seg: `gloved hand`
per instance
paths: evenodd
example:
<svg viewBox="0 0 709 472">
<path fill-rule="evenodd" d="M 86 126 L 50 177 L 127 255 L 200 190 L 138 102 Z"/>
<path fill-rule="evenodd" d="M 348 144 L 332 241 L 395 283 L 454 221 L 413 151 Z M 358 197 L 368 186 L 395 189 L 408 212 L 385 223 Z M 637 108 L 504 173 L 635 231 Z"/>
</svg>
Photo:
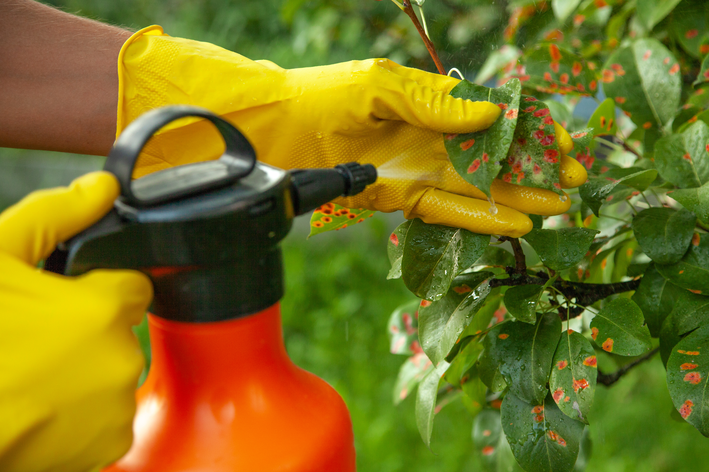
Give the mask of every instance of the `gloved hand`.
<svg viewBox="0 0 709 472">
<path fill-rule="evenodd" d="M 139 323 L 152 298 L 152 287 L 148 278 L 139 272 L 96 270 L 79 277 L 66 277 L 35 269 L 37 262 L 47 257 L 57 244 L 97 221 L 110 209 L 119 192 L 118 182 L 111 174 L 102 172 L 89 174 L 76 180 L 70 187 L 35 192 L 0 215 L 0 373 L 0 468 L 3 472 L 20 471 L 85 471 L 114 462 L 129 449 L 132 439 L 132 422 L 135 409 L 135 390 L 143 365 L 143 356 L 130 326 Z"/>
<path fill-rule="evenodd" d="M 562 202 L 555 192 L 522 187 L 496 180 L 491 192 L 499 210 L 494 216 L 483 193 L 459 177 L 449 162 L 443 143 L 442 133 L 461 133 L 481 130 L 490 126 L 500 114 L 500 109 L 490 102 L 473 102 L 450 97 L 449 92 L 459 81 L 455 79 L 404 67 L 384 59 L 350 62 L 331 66 L 286 70 L 266 61 L 253 61 L 213 45 L 163 35 L 161 28 L 153 26 L 133 35 L 123 47 L 119 59 L 119 84 L 118 134 L 133 120 L 150 109 L 171 104 L 190 104 L 204 107 L 234 122 L 253 144 L 261 161 L 286 169 L 328 167 L 352 161 L 374 164 L 379 170 L 380 179 L 358 196 L 336 200 L 340 205 L 390 212 L 403 209 L 406 218 L 418 217 L 427 222 L 465 228 L 478 233 L 521 236 L 533 227 L 525 213 L 548 215 L 561 213 L 569 209 L 570 201 Z M 211 124 L 194 121 L 169 125 L 149 143 L 138 163 L 135 178 L 166 167 L 217 157 L 221 154 L 221 142 L 208 135 Z M 566 188 L 580 185 L 586 178 L 585 168 L 566 155 L 562 160 L 561 182 Z M 563 155 L 572 148 L 568 133 L 557 127 Z"/>
</svg>

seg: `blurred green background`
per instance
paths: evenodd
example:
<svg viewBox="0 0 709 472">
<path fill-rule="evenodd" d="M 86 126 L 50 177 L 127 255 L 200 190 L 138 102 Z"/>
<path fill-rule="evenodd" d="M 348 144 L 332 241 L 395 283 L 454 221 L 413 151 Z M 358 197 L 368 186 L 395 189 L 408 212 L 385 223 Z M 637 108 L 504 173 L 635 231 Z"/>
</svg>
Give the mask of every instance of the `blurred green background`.
<svg viewBox="0 0 709 472">
<path fill-rule="evenodd" d="M 444 408 L 435 422 L 432 453 L 424 446 L 415 427 L 413 397 L 394 408 L 391 393 L 398 369 L 405 358 L 389 354 L 386 324 L 392 310 L 412 297 L 400 281 L 387 281 L 386 239 L 402 215 L 378 215 L 362 224 L 307 240 L 307 218 L 302 218 L 284 244 L 287 290 L 283 304 L 286 344 L 291 357 L 299 365 L 329 381 L 342 395 L 351 410 L 360 472 L 481 471 L 472 447 L 471 434 L 472 419 L 458 402 Z M 122 0 L 68 0 L 50 2 L 68 11 L 134 29 L 160 23 L 168 34 L 213 42 L 254 59 L 269 59 L 286 68 L 319 65 L 378 56 L 433 71 L 425 49 L 408 19 L 390 1 L 360 0 Z M 598 387 L 590 431 L 594 450 L 587 470 L 609 472 L 632 471 L 709 471 L 704 460 L 705 440 L 693 427 L 670 418 L 673 408 L 665 385 L 663 365 L 656 359 L 637 368 L 610 389 Z M 439 47 L 444 65 L 457 67 L 467 76 L 472 76 L 489 52 L 499 47 L 502 29 L 507 22 L 507 4 L 503 1 L 430 0 L 425 4 L 431 36 Z M 103 158 L 0 148 L 0 208 L 4 208 L 34 189 L 69 183 L 73 177 L 102 167 Z"/>
</svg>

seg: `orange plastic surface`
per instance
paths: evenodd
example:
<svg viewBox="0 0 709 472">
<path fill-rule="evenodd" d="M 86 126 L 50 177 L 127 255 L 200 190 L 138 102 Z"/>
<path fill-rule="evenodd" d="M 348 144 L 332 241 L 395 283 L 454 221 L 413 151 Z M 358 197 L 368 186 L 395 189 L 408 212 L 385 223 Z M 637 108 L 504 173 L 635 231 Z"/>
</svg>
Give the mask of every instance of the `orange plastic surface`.
<svg viewBox="0 0 709 472">
<path fill-rule="evenodd" d="M 124 471 L 297 472 L 355 472 L 355 455 L 351 421 L 343 399 L 326 382 L 294 365 L 287 354 L 283 343 L 279 303 L 261 312 L 240 319 L 211 323 L 186 323 L 170 321 L 149 314 L 149 324 L 152 347 L 152 366 L 146 382 L 137 392 L 138 408 L 134 423 L 134 440 L 131 450 L 114 465 L 104 470 L 112 472 Z"/>
</svg>

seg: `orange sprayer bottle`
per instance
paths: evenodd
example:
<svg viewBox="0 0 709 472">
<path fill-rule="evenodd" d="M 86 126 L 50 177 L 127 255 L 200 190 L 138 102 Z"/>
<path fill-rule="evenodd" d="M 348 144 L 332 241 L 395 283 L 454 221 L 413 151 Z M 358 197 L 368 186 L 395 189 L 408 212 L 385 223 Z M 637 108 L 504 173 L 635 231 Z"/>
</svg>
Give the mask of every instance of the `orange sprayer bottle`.
<svg viewBox="0 0 709 472">
<path fill-rule="evenodd" d="M 293 218 L 341 195 L 354 195 L 376 179 L 375 168 L 352 163 L 332 169 L 316 169 L 286 172 L 257 162 L 252 146 L 232 125 L 207 111 L 193 107 L 178 106 L 154 110 L 134 121 L 118 139 L 104 167 L 118 176 L 123 192 L 108 215 L 55 252 L 46 263 L 46 269 L 74 276 L 96 268 L 129 268 L 144 271 L 153 281 L 155 296 L 149 321 L 152 352 L 152 367 L 144 385 L 138 390 L 133 445 L 129 452 L 106 470 L 113 472 L 163 471 L 256 472 L 351 472 L 356 469 L 351 421 L 343 400 L 326 382 L 292 364 L 283 344 L 279 301 L 283 294 L 283 271 L 279 243 L 289 231 Z M 227 148 L 220 160 L 182 166 L 157 172 L 130 183 L 133 167 L 143 146 L 156 131 L 170 122 L 189 115 L 210 120 L 223 136 Z"/>
</svg>

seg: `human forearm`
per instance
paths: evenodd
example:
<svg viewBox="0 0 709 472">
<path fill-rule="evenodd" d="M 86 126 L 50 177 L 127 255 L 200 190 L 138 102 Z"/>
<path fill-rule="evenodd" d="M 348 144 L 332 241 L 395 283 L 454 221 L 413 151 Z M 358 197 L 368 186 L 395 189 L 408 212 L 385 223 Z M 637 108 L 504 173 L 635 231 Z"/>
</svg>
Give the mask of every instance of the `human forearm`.
<svg viewBox="0 0 709 472">
<path fill-rule="evenodd" d="M 0 146 L 61 151 L 100 155 L 107 155 L 115 136 L 116 112 L 118 92 L 117 59 L 122 44 L 130 37 L 131 32 L 66 13 L 30 0 L 2 0 L 0 6 Z"/>
</svg>

